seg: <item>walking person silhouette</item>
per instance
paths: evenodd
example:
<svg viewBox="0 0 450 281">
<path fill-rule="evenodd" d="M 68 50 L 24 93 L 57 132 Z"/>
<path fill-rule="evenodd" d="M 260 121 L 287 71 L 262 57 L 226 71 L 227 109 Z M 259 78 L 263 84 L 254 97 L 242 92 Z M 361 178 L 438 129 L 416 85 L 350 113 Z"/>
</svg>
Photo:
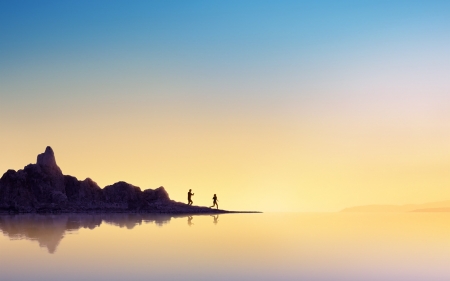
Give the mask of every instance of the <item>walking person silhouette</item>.
<svg viewBox="0 0 450 281">
<path fill-rule="evenodd" d="M 195 194 L 191 192 L 191 189 L 189 189 L 188 196 L 188 205 L 192 205 L 193 204 L 193 200 L 192 202 L 191 197 Z"/>
<path fill-rule="evenodd" d="M 216 195 L 215 193 L 213 199 L 212 197 L 213 201 L 213 205 L 209 208 L 211 208 L 215 206 L 216 206 L 218 210 L 218 203 L 217 205 L 218 200 Z"/>
</svg>

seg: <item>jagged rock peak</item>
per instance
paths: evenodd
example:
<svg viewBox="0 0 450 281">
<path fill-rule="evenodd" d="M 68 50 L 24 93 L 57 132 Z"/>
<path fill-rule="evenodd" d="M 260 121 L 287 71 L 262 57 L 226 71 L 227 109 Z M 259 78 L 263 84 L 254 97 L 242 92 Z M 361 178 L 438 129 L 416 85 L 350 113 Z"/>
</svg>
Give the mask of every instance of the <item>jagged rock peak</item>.
<svg viewBox="0 0 450 281">
<path fill-rule="evenodd" d="M 37 164 L 42 167 L 45 167 L 50 168 L 54 170 L 61 171 L 59 167 L 57 166 L 55 157 L 53 149 L 49 146 L 47 146 L 45 152 L 37 156 Z"/>
</svg>

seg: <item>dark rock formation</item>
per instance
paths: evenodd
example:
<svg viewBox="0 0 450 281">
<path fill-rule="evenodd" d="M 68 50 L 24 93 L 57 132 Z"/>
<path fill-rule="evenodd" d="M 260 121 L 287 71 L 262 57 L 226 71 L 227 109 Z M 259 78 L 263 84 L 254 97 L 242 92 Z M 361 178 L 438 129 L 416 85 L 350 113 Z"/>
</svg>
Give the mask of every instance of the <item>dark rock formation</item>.
<svg viewBox="0 0 450 281">
<path fill-rule="evenodd" d="M 62 174 L 62 173 L 61 169 L 57 166 L 55 156 L 53 151 L 51 147 L 47 145 L 45 152 L 37 156 L 37 165 L 39 165 L 42 169 L 46 169 L 49 172 L 56 174 Z"/>
<path fill-rule="evenodd" d="M 135 212 L 158 213 L 222 213 L 227 211 L 215 210 L 205 207 L 187 206 L 189 205 L 170 200 L 169 195 L 162 186 L 154 190 L 150 189 L 143 191 L 138 187 L 124 182 L 120 182 L 101 188 L 90 178 L 80 181 L 75 177 L 64 175 L 56 163 L 54 152 L 51 147 L 47 147 L 44 153 L 38 155 L 36 164 L 27 165 L 22 171 L 9 170 L 0 178 L 0 212 L 6 213 L 73 212 Z"/>
</svg>

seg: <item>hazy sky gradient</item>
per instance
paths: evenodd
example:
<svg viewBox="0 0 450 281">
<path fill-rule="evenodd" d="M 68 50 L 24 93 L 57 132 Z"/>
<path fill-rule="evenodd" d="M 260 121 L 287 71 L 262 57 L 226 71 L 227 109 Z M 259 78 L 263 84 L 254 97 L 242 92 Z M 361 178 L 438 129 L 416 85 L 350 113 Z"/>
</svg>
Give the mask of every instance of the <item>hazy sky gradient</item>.
<svg viewBox="0 0 450 281">
<path fill-rule="evenodd" d="M 49 145 L 54 148 L 58 162 L 64 173 L 83 179 L 89 176 L 102 186 L 123 180 L 147 189 L 164 185 L 173 199 L 184 202 L 188 188 L 195 190 L 194 204 L 210 205 L 213 193 L 217 193 L 222 207 L 232 209 L 256 209 L 264 211 L 334 211 L 348 206 L 376 203 L 420 203 L 450 198 L 450 1 L 133 1 L 1 1 L 0 6 L 0 171 L 23 168 Z"/>
</svg>

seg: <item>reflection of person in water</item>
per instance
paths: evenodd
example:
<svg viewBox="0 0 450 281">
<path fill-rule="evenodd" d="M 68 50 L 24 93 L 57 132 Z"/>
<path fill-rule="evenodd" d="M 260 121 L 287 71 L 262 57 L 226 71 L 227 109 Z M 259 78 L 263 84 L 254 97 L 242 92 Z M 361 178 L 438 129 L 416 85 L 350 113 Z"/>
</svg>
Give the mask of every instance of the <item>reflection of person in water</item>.
<svg viewBox="0 0 450 281">
<path fill-rule="evenodd" d="M 218 222 L 219 215 L 214 215 L 216 216 L 211 216 L 214 218 L 214 222 L 213 222 L 216 226 Z"/>
<path fill-rule="evenodd" d="M 193 202 L 191 198 L 191 197 L 195 194 L 191 192 L 191 189 L 189 189 L 188 196 L 188 205 L 192 205 Z"/>
<path fill-rule="evenodd" d="M 216 206 L 218 210 L 218 203 L 217 205 L 218 200 L 216 194 L 214 194 L 213 199 L 213 206 L 212 204 L 211 208 L 215 206 Z"/>
<path fill-rule="evenodd" d="M 188 216 L 188 224 L 189 226 L 193 225 L 192 221 L 193 217 L 192 216 Z"/>
</svg>

